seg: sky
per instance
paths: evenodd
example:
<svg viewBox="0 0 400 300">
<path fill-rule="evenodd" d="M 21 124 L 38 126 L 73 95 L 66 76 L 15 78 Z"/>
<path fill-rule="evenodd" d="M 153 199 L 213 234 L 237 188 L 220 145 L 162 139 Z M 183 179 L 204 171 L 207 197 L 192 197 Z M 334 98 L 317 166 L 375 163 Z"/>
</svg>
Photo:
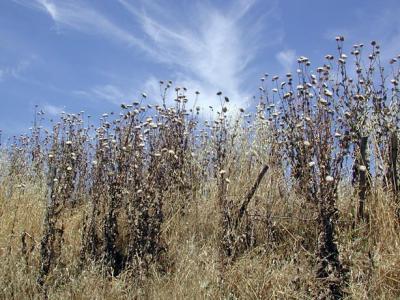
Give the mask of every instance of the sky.
<svg viewBox="0 0 400 300">
<path fill-rule="evenodd" d="M 259 80 L 264 74 L 277 75 L 296 70 L 296 58 L 302 55 L 309 57 L 315 68 L 324 63 L 323 56 L 336 51 L 335 35 L 345 35 L 347 50 L 355 43 L 367 43 L 376 39 L 382 46 L 383 59 L 387 60 L 400 53 L 400 6 L 398 0 L 338 0 L 332 1 L 310 0 L 230 0 L 179 0 L 0 0 L 0 128 L 7 137 L 27 131 L 32 124 L 36 104 L 45 112 L 48 118 L 56 118 L 62 111 L 72 113 L 81 111 L 99 118 L 103 112 L 118 111 L 121 103 L 132 103 L 144 92 L 148 95 L 146 101 L 153 104 L 160 101 L 159 80 L 173 80 L 174 86 L 187 87 L 189 97 L 199 90 L 198 106 L 206 107 L 219 105 L 219 99 L 215 94 L 220 91 L 230 98 L 232 107 L 250 108 L 256 104 L 251 98 L 258 93 Z"/>
</svg>

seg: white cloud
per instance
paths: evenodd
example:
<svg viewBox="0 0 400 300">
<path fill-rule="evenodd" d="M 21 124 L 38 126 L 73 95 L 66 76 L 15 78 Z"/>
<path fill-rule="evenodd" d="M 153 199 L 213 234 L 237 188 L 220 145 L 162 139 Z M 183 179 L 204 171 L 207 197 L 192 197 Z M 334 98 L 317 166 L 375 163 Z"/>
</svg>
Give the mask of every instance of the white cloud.
<svg viewBox="0 0 400 300">
<path fill-rule="evenodd" d="M 152 76 L 148 78 L 144 84 L 144 88 L 143 92 L 144 92 L 148 95 L 150 99 L 154 99 L 157 102 L 161 101 L 162 93 L 162 92 L 160 89 L 160 84 L 158 79 L 156 78 Z"/>
<path fill-rule="evenodd" d="M 65 112 L 65 106 L 61 107 L 62 106 L 57 106 L 49 104 L 47 104 L 43 106 L 43 111 L 48 114 L 52 116 L 59 116 L 64 110 Z"/>
<path fill-rule="evenodd" d="M 44 6 L 44 7 L 54 20 L 58 20 L 59 18 L 58 10 L 54 4 L 47 0 L 37 0 L 38 2 L 39 3 Z"/>
<path fill-rule="evenodd" d="M 104 36 L 109 39 L 115 40 L 126 44 L 130 46 L 135 46 L 147 53 L 153 52 L 139 39 L 129 32 L 116 25 L 105 16 L 91 7 L 83 4 L 83 2 L 71 1 L 36 0 L 13 0 L 27 7 L 32 7 L 47 13 L 59 28 L 67 27 L 90 34 L 99 34 Z"/>
<path fill-rule="evenodd" d="M 135 91 L 125 89 L 113 84 L 105 84 L 103 85 L 98 85 L 91 88 L 87 90 L 78 90 L 71 92 L 75 95 L 86 98 L 89 100 L 101 100 L 109 102 L 118 105 L 124 103 L 128 103 L 133 101 L 135 95 Z"/>
<path fill-rule="evenodd" d="M 280 51 L 276 56 L 276 58 L 286 73 L 287 72 L 293 72 L 293 70 L 296 60 L 296 54 L 294 50 L 290 49 L 282 51 Z"/>
<path fill-rule="evenodd" d="M 1 68 L 0 71 L 0 82 L 3 81 L 8 78 L 15 78 L 20 79 L 21 75 L 22 74 L 28 69 L 31 64 L 31 59 L 23 59 L 19 61 L 19 62 L 12 66 L 6 66 Z"/>
<path fill-rule="evenodd" d="M 92 89 L 92 94 L 96 97 L 118 104 L 120 104 L 125 101 L 126 103 L 125 95 L 119 88 L 113 85 L 109 84 L 101 86 L 97 86 Z"/>
<path fill-rule="evenodd" d="M 215 93 L 220 90 L 227 94 L 235 106 L 245 106 L 249 96 L 242 86 L 246 81 L 246 69 L 255 57 L 259 48 L 256 44 L 279 42 L 282 38 L 282 32 L 270 30 L 275 38 L 267 41 L 261 37 L 261 29 L 257 24 L 257 18 L 253 18 L 252 22 L 245 22 L 246 15 L 253 7 L 254 1 L 235 1 L 227 12 L 212 6 L 200 5 L 196 6 L 196 15 L 188 12 L 192 20 L 185 22 L 176 22 L 180 16 L 166 6 L 161 9 L 154 0 L 149 5 L 144 1 L 142 9 L 125 0 L 118 0 L 137 20 L 150 43 L 158 60 L 176 66 L 178 71 L 173 76 L 179 85 L 185 85 L 189 88 L 194 90 L 198 89 L 202 93 L 201 106 L 216 105 L 220 102 Z"/>
<path fill-rule="evenodd" d="M 261 48 L 282 42 L 283 34 L 276 11 L 275 0 L 270 0 L 270 10 L 263 12 L 254 10 L 256 0 L 236 0 L 229 3 L 228 8 L 215 7 L 212 3 L 200 1 L 191 3 L 192 10 L 185 10 L 185 13 L 160 1 L 145 1 L 139 0 L 134 3 L 124 0 L 118 0 L 124 9 L 133 16 L 132 21 L 136 23 L 128 30 L 118 25 L 96 10 L 81 2 L 73 1 L 38 0 L 34 2 L 23 0 L 14 0 L 26 6 L 34 7 L 47 13 L 58 26 L 71 28 L 90 34 L 100 34 L 107 38 L 116 40 L 139 48 L 151 58 L 153 62 L 161 63 L 173 68 L 172 79 L 180 85 L 187 84 L 189 89 L 200 90 L 202 96 L 201 106 L 218 105 L 219 99 L 214 94 L 220 90 L 230 97 L 232 103 L 236 106 L 245 106 L 249 95 L 248 89 L 244 88 L 248 78 L 249 66 L 259 52 Z M 86 93 L 114 102 L 119 101 L 126 94 L 121 94 L 111 85 L 95 88 Z"/>
</svg>

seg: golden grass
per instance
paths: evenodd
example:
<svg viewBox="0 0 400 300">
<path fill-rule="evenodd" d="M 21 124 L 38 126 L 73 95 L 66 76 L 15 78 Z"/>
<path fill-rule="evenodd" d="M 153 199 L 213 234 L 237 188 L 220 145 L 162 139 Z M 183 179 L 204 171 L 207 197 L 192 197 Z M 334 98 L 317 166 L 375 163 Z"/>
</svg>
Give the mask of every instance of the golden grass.
<svg viewBox="0 0 400 300">
<path fill-rule="evenodd" d="M 163 234 L 168 246 L 168 266 L 166 275 L 155 270 L 151 270 L 151 276 L 139 285 L 133 282 L 127 271 L 116 277 L 107 277 L 94 265 L 78 269 L 83 213 L 87 208 L 82 206 L 66 212 L 62 219 L 65 230 L 59 262 L 48 278 L 48 295 L 49 299 L 228 299 L 311 299 L 316 286 L 313 260 L 316 243 L 316 227 L 312 209 L 301 198 L 291 194 L 281 197 L 274 176 L 269 175 L 260 189 L 253 204 L 260 216 L 255 229 L 258 241 L 254 248 L 241 255 L 232 266 L 226 269 L 221 280 L 218 250 L 218 218 L 215 189 L 211 187 L 209 197 L 198 196 L 183 215 L 178 212 L 170 215 L 163 226 Z M 342 262 L 350 271 L 346 290 L 350 299 L 394 299 L 400 297 L 400 234 L 392 199 L 382 190 L 377 189 L 368 200 L 369 223 L 355 223 L 354 211 L 356 203 L 350 188 L 342 191 L 338 204 L 340 213 L 338 228 L 338 241 Z M 39 244 L 41 236 L 45 194 L 43 190 L 34 186 L 27 186 L 14 190 L 10 197 L 8 189 L 12 184 L 3 183 L 0 192 L 0 297 L 6 299 L 41 298 L 43 295 L 36 285 L 39 263 Z M 243 186 L 251 184 L 244 177 L 238 176 L 233 184 Z M 26 250 L 22 250 L 21 235 L 26 232 Z M 179 195 L 171 195 L 171 201 L 179 201 Z M 269 223 L 262 215 L 270 215 Z M 231 191 L 233 196 L 236 190 L 234 186 Z"/>
</svg>

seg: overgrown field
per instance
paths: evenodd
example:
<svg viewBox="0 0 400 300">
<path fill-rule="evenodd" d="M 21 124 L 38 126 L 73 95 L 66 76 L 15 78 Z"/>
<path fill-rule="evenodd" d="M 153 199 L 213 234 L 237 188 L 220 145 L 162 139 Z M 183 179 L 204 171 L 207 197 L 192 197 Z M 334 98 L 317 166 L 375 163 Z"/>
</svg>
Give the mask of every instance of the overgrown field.
<svg viewBox="0 0 400 300">
<path fill-rule="evenodd" d="M 321 67 L 312 67 L 308 57 L 299 57 L 297 71 L 281 76 L 262 76 L 254 108 L 238 109 L 230 107 L 230 100 L 221 92 L 216 93 L 221 106 L 210 108 L 211 113 L 189 100 L 184 87 L 173 87 L 173 83 L 160 81 L 161 98 L 158 105 L 151 105 L 146 94 L 132 103 L 122 105 L 119 113 L 103 114 L 98 125 L 83 113 L 61 115 L 47 130 L 40 111 L 29 134 L 12 138 L 1 150 L 0 183 L 0 297 L 6 299 L 42 298 L 63 299 L 395 299 L 400 297 L 400 138 L 399 63 L 395 57 L 389 62 L 381 61 L 379 44 L 354 45 L 348 54 L 344 52 L 343 37 L 338 36 L 336 55 L 327 55 Z"/>
</svg>

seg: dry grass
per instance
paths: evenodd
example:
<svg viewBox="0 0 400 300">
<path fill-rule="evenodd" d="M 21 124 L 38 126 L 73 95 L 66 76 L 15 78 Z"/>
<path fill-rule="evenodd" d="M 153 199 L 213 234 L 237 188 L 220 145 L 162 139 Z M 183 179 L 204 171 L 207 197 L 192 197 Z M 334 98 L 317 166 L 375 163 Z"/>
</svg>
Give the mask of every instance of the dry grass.
<svg viewBox="0 0 400 300">
<path fill-rule="evenodd" d="M 316 232 L 316 224 L 306 205 L 302 208 L 301 200 L 294 201 L 295 206 L 288 199 L 271 196 L 270 214 L 277 216 L 267 227 L 261 219 L 257 225 L 258 234 L 265 237 L 266 230 L 273 231 L 265 241 L 240 257 L 226 272 L 223 284 L 220 283 L 217 231 L 219 219 L 216 198 L 213 194 L 210 198 L 197 198 L 183 217 L 177 214 L 166 221 L 162 231 L 169 248 L 168 257 L 171 263 L 167 274 L 152 273 L 147 280 L 139 285 L 132 284 L 129 275 L 124 273 L 112 278 L 105 277 L 96 265 L 88 266 L 82 271 L 78 269 L 82 216 L 81 210 L 64 216 L 65 230 L 62 257 L 57 267 L 51 274 L 48 295 L 49 299 L 126 299 L 131 298 L 168 299 L 220 299 L 228 297 L 243 299 L 310 299 L 316 286 L 314 271 L 314 256 Z M 400 296 L 400 240 L 398 224 L 394 211 L 393 203 L 383 191 L 377 191 L 368 206 L 368 213 L 371 217 L 369 224 L 352 224 L 355 207 L 353 198 L 347 194 L 340 197 L 339 206 L 341 217 L 338 228 L 338 242 L 343 263 L 351 270 L 347 291 L 352 299 L 393 299 Z M 6 198 L 3 189 L 0 200 L 0 233 L 1 265 L 0 278 L 2 299 L 42 298 L 35 281 L 39 265 L 39 246 L 44 209 L 43 202 L 43 192 L 28 185 L 14 194 L 12 198 Z M 25 258 L 22 254 L 21 236 L 24 231 L 28 234 L 27 243 L 28 253 Z M 289 212 L 291 217 L 287 219 L 278 217 Z"/>
<path fill-rule="evenodd" d="M 145 106 L 147 95 L 130 105 L 122 105 L 119 117 L 104 114 L 98 127 L 88 124 L 83 114 L 64 114 L 49 132 L 36 125 L 30 134 L 17 138 L 0 153 L 0 298 L 9 299 L 297 299 L 400 299 L 399 168 L 399 87 L 400 67 L 396 60 L 391 60 L 391 83 L 387 85 L 379 57 L 380 47 L 374 42 L 366 64 L 361 58 L 362 45 L 353 46 L 355 80 L 349 78 L 342 38 L 336 38 L 339 57 L 327 56 L 327 62 L 314 73 L 310 68 L 311 62 L 305 57 L 299 58 L 297 77 L 286 73 L 287 82 L 278 84 L 278 77 L 271 78 L 273 88 L 270 93 L 266 78 L 261 79 L 260 96 L 256 111 L 246 114 L 242 108 L 237 114 L 229 112 L 229 99 L 218 92 L 221 106 L 214 119 L 204 122 L 199 115 L 200 108 L 187 108 L 186 88 L 175 88 L 173 108 L 166 106 L 172 83 L 160 82 L 163 105 Z"/>
</svg>

